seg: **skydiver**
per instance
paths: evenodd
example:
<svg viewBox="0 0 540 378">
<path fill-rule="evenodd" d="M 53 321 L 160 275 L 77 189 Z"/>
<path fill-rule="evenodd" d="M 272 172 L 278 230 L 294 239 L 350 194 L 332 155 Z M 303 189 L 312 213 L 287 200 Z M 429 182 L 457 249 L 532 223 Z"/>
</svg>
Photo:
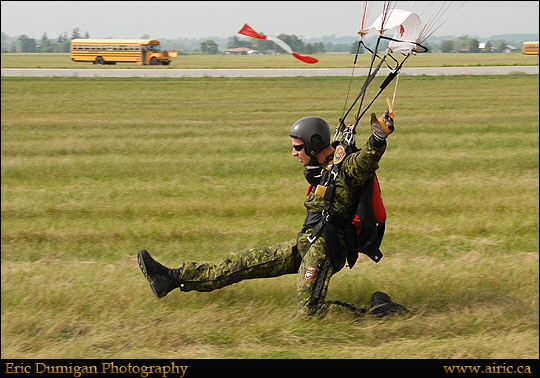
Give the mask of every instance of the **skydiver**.
<svg viewBox="0 0 540 378">
<path fill-rule="evenodd" d="M 299 314 L 309 316 L 318 315 L 322 316 L 329 311 L 339 311 L 359 316 L 367 314 L 382 316 L 393 313 L 403 314 L 409 311 L 403 306 L 393 301 L 388 295 L 379 291 L 372 294 L 369 306 L 356 306 L 338 301 L 326 301 L 326 295 L 331 277 L 345 266 L 349 252 L 345 235 L 356 209 L 357 200 L 355 193 L 366 184 L 378 168 L 378 163 L 385 151 L 387 136 L 394 131 L 394 122 L 387 109 L 382 116 L 384 126 L 379 122 L 375 114 L 371 114 L 372 133 L 361 149 L 345 157 L 335 181 L 335 198 L 330 212 L 335 215 L 318 237 L 311 244 L 308 239 L 324 208 L 325 200 L 315 193 L 320 174 L 334 160 L 335 150 L 334 145 L 330 143 L 330 127 L 323 118 L 312 116 L 301 118 L 290 127 L 289 135 L 292 143 L 292 154 L 305 168 L 304 173 L 311 187 L 304 203 L 307 213 L 303 227 L 295 239 L 269 246 L 234 253 L 218 264 L 185 261 L 177 268 L 171 269 L 154 260 L 147 250 L 141 249 L 138 253 L 138 263 L 154 294 L 160 299 L 178 287 L 182 292 L 195 291 L 205 292 L 219 289 L 246 279 L 275 277 L 287 274 L 296 274 L 296 301 Z"/>
</svg>

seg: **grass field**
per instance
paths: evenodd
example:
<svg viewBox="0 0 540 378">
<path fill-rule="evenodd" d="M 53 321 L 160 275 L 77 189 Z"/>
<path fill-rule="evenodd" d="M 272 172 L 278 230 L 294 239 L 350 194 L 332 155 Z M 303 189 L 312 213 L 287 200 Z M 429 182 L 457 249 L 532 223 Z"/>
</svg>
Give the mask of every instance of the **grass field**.
<svg viewBox="0 0 540 378">
<path fill-rule="evenodd" d="M 378 173 L 388 214 L 387 229 L 382 247 L 384 257 L 378 265 L 362 257 L 353 269 L 345 268 L 332 279 L 327 299 L 366 305 L 372 292 L 382 289 L 411 310 L 407 316 L 356 320 L 336 315 L 308 321 L 295 317 L 295 275 L 246 281 L 209 293 L 174 291 L 160 301 L 154 297 L 138 267 L 135 254 L 145 247 L 161 262 L 173 268 L 185 260 L 219 261 L 232 252 L 292 239 L 301 227 L 306 184 L 299 163 L 290 156 L 289 126 L 301 116 L 322 115 L 334 126 L 342 111 L 348 78 L 196 78 L 168 79 L 2 78 L 2 266 L 2 358 L 353 358 L 357 359 L 538 358 L 538 349 L 538 75 L 509 75 L 505 76 L 401 77 L 395 106 L 396 126 Z M 362 141 L 370 135 L 369 125 L 363 121 L 357 136 Z M 373 106 L 378 113 L 386 107 L 383 98 Z"/>
<path fill-rule="evenodd" d="M 306 64 L 286 54 L 270 56 L 266 55 L 204 55 L 200 54 L 184 55 L 172 58 L 170 66 L 142 66 L 132 63 L 119 63 L 115 65 L 97 66 L 91 63 L 72 62 L 68 53 L 3 53 L 1 63 L 1 68 L 92 68 L 108 69 L 123 68 L 167 69 L 182 68 L 203 68 L 208 69 L 231 68 L 348 68 L 353 66 L 354 54 L 317 54 L 311 55 L 320 61 L 315 64 Z M 424 53 L 410 58 L 407 63 L 407 67 L 498 66 L 520 66 L 539 65 L 538 55 L 530 56 L 521 53 L 471 54 L 445 53 Z M 370 59 L 365 55 L 361 55 L 357 62 L 358 67 L 369 67 Z"/>
</svg>

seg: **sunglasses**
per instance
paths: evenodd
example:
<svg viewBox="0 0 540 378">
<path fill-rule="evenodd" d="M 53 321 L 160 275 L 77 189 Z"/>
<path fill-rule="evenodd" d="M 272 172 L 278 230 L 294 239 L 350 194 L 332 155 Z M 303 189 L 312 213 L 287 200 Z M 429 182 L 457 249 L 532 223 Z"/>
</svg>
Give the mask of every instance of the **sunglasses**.
<svg viewBox="0 0 540 378">
<path fill-rule="evenodd" d="M 299 144 L 301 145 L 293 145 L 294 150 L 298 151 L 302 151 L 300 150 L 304 149 L 304 144 Z"/>
</svg>

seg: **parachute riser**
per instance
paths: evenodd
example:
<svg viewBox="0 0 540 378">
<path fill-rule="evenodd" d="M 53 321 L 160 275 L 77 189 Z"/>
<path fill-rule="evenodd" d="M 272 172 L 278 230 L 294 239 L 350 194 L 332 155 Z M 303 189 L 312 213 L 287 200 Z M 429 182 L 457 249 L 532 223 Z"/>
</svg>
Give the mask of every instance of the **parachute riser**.
<svg viewBox="0 0 540 378">
<path fill-rule="evenodd" d="M 368 74 L 364 82 L 360 91 L 352 103 L 349 108 L 339 120 L 339 124 L 336 130 L 334 141 L 337 140 L 337 135 L 341 132 L 346 128 L 345 121 L 347 117 L 359 100 L 361 100 L 360 102 L 359 109 L 361 109 L 362 105 L 367 89 L 379 71 L 382 65 L 386 60 L 388 54 L 385 54 L 381 59 L 378 65 L 373 69 L 374 62 L 376 57 L 379 57 L 376 53 L 380 40 L 378 37 L 376 46 L 375 51 L 370 50 L 361 40 L 358 45 L 362 44 L 368 51 L 372 52 L 372 56 L 371 63 L 369 69 Z M 355 116 L 356 119 L 354 125 L 355 128 L 360 118 Z M 358 46 L 357 55 L 359 51 L 359 47 Z M 356 63 L 356 56 L 355 61 Z"/>
<path fill-rule="evenodd" d="M 357 102 L 361 99 L 358 111 L 355 115 L 355 120 L 353 124 L 348 127 L 352 128 L 349 133 L 351 139 L 354 135 L 356 127 L 364 115 L 378 97 L 386 88 L 398 75 L 405 62 L 410 56 L 415 54 L 418 50 L 407 54 L 403 60 L 399 62 L 389 54 L 391 51 L 386 51 L 385 55 L 381 57 L 376 53 L 379 45 L 380 39 L 386 39 L 391 41 L 402 42 L 400 41 L 383 35 L 379 35 L 376 46 L 375 51 L 369 49 L 361 40 L 358 45 L 362 44 L 366 49 L 372 53 L 372 58 L 369 71 L 360 91 L 355 99 L 345 114 L 339 119 L 339 123 L 334 136 L 334 141 L 337 141 L 340 135 L 345 136 L 346 127 L 345 120 Z M 394 68 L 392 68 L 387 64 L 388 68 L 392 70 L 380 86 L 380 89 L 371 102 L 362 111 L 362 105 L 367 89 L 379 71 L 383 63 L 385 63 L 388 56 L 398 65 Z M 429 50 L 420 44 L 415 42 L 410 42 L 423 49 L 421 52 L 426 52 Z M 379 57 L 381 59 L 378 65 L 373 69 L 375 57 Z"/>
<path fill-rule="evenodd" d="M 354 125 L 355 129 L 359 121 L 379 96 L 394 79 L 396 78 L 400 71 L 404 63 L 410 55 L 409 53 L 395 70 L 390 73 L 379 87 L 380 89 L 373 99 L 359 115 L 356 120 L 355 124 Z"/>
</svg>

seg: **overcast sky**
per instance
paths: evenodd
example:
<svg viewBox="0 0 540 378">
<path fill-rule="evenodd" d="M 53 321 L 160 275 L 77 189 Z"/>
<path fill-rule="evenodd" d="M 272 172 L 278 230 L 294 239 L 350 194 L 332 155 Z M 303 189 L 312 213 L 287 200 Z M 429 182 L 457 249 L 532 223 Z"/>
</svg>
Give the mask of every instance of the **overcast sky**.
<svg viewBox="0 0 540 378">
<path fill-rule="evenodd" d="M 83 35 L 87 31 L 92 38 L 138 38 L 146 34 L 153 38 L 200 38 L 213 36 L 228 37 L 235 35 L 246 22 L 257 31 L 268 35 L 291 34 L 306 38 L 331 35 L 356 37 L 360 24 L 363 1 L 1 1 L 1 31 L 13 37 L 25 34 L 31 38 L 40 39 L 44 32 L 50 38 L 56 38 L 65 32 L 70 39 L 73 28 L 78 27 Z M 434 9 L 441 10 L 439 3 L 450 3 L 443 16 L 434 26 L 442 25 L 434 32 L 434 36 L 458 36 L 467 35 L 483 38 L 501 34 L 537 34 L 539 30 L 539 1 L 474 1 L 462 2 L 398 1 L 393 3 L 395 7 L 417 12 L 424 22 L 434 15 Z M 369 25 L 382 11 L 382 1 L 373 1 L 368 20 Z"/>
</svg>

